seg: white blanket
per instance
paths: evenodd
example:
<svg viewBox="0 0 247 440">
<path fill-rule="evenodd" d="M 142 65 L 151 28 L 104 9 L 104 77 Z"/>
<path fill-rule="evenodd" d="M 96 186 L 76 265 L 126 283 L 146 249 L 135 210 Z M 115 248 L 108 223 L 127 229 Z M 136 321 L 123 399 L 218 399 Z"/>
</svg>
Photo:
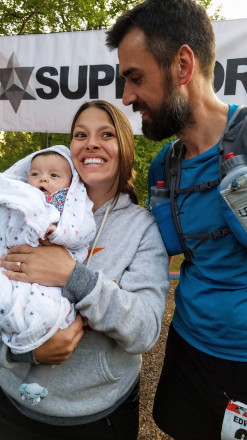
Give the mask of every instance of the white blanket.
<svg viewBox="0 0 247 440">
<path fill-rule="evenodd" d="M 95 224 L 92 211 L 93 204 L 88 197 L 85 188 L 73 166 L 68 148 L 63 146 L 56 146 L 45 150 L 59 152 L 69 161 L 72 171 L 72 180 L 61 216 L 54 206 L 47 203 L 44 194 L 36 188 L 26 184 L 32 158 L 38 153 L 33 153 L 20 161 L 0 175 L 0 255 L 4 255 L 11 246 L 26 243 L 34 247 L 39 245 L 39 238 L 44 239 L 47 228 L 52 223 L 58 223 L 56 231 L 49 235 L 49 239 L 52 243 L 64 246 L 76 260 L 82 262 L 86 259 L 88 252 L 88 246 L 95 234 Z M 8 345 L 14 353 L 23 353 L 37 348 L 53 335 L 58 329 L 71 322 L 68 317 L 71 307 L 67 299 L 62 297 L 61 288 L 41 286 L 37 284 L 33 284 L 11 281 L 2 273 L 3 269 L 0 269 L 0 329 L 4 343 Z"/>
</svg>

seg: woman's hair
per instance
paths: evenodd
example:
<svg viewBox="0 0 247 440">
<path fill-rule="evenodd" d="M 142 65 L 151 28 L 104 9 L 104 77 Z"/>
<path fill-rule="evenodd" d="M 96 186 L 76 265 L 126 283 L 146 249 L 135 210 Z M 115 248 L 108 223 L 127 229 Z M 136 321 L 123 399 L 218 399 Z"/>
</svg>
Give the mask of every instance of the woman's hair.
<svg viewBox="0 0 247 440">
<path fill-rule="evenodd" d="M 136 205 L 138 201 L 133 181 L 135 178 L 135 172 L 133 168 L 134 158 L 134 138 L 132 129 L 129 121 L 122 111 L 112 104 L 102 100 L 92 100 L 84 103 L 78 110 L 73 119 L 71 127 L 71 141 L 73 138 L 73 134 L 77 119 L 83 111 L 89 108 L 96 108 L 105 111 L 110 117 L 114 126 L 116 131 L 119 149 L 119 171 L 118 175 L 119 179 L 117 191 L 114 200 L 116 202 L 121 192 L 129 194 L 130 198 Z"/>
</svg>

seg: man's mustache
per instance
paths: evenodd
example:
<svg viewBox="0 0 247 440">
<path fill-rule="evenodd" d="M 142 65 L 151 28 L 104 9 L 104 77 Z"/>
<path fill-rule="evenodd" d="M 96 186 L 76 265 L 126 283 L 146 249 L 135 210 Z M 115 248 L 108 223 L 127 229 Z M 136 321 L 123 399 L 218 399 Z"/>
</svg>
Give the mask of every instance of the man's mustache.
<svg viewBox="0 0 247 440">
<path fill-rule="evenodd" d="M 146 112 L 146 111 L 149 112 L 150 110 L 149 108 L 145 103 L 135 102 L 132 104 L 132 108 L 134 112 L 139 112 L 137 111 L 141 112 L 139 111 Z"/>
</svg>

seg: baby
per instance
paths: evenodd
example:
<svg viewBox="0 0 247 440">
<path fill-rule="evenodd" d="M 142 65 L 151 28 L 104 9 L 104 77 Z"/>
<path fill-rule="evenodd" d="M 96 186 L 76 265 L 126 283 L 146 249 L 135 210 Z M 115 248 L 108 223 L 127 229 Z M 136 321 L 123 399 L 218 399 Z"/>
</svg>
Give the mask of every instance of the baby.
<svg viewBox="0 0 247 440">
<path fill-rule="evenodd" d="M 53 204 L 61 214 L 63 211 L 65 201 L 72 178 L 72 172 L 68 161 L 64 157 L 57 153 L 45 152 L 35 156 L 32 160 L 28 180 L 28 184 L 41 190 L 45 195 L 47 203 Z M 47 236 L 56 230 L 56 224 L 51 224 L 47 230 L 45 236 Z"/>
<path fill-rule="evenodd" d="M 0 185 L 1 189 L 0 200 L 0 255 L 4 255 L 11 246 L 27 243 L 32 246 L 39 246 L 39 239 L 47 238 L 52 243 L 64 246 L 71 254 L 75 260 L 82 262 L 87 258 L 89 244 L 95 234 L 95 224 L 92 211 L 93 203 L 89 200 L 85 188 L 73 166 L 68 148 L 64 146 L 56 146 L 32 154 L 18 162 L 9 169 L 0 175 Z M 75 318 L 74 309 L 66 298 L 61 296 L 61 288 L 11 281 L 2 272 L 0 268 L 0 329 L 3 342 L 10 347 L 12 353 L 17 354 L 26 353 L 40 346 L 60 328 L 68 326 Z M 28 373 L 24 365 L 24 380 L 20 387 L 22 399 L 27 399 L 30 404 L 35 405 L 48 394 L 47 385 L 51 366 L 45 364 L 31 365 Z"/>
</svg>

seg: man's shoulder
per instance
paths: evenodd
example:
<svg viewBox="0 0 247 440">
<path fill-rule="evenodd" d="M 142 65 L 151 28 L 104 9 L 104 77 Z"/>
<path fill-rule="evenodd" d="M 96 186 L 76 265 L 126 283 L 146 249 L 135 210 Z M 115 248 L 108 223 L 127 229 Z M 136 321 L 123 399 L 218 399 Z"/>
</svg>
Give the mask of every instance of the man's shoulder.
<svg viewBox="0 0 247 440">
<path fill-rule="evenodd" d="M 162 165 L 163 166 L 165 164 L 166 156 L 170 147 L 171 146 L 173 142 L 169 142 L 162 148 L 152 161 L 150 166 L 154 167 L 158 165 Z"/>
</svg>

